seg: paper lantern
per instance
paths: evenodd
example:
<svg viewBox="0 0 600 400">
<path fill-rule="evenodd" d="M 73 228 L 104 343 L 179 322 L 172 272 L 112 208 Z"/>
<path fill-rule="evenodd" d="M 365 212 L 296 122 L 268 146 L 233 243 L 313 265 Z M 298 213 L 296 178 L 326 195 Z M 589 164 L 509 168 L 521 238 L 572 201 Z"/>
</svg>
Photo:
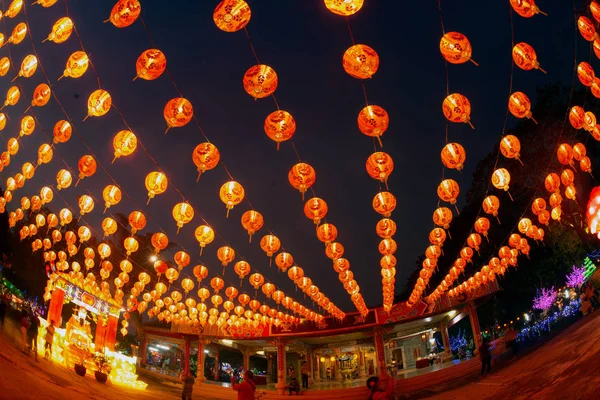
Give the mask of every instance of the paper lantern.
<svg viewBox="0 0 600 400">
<path fill-rule="evenodd" d="M 136 62 L 136 75 L 134 79 L 140 78 L 146 80 L 154 80 L 160 77 L 166 69 L 167 62 L 166 57 L 163 52 L 157 49 L 147 49 L 138 58 Z"/>
<path fill-rule="evenodd" d="M 585 145 L 582 143 L 577 143 L 572 147 L 573 149 L 573 158 L 577 161 L 581 161 L 585 156 L 586 158 L 587 151 Z"/>
<path fill-rule="evenodd" d="M 452 220 L 452 212 L 449 208 L 445 207 L 439 207 L 434 211 L 433 216 L 433 222 L 437 225 L 446 229 L 450 229 L 450 224 Z"/>
<path fill-rule="evenodd" d="M 42 83 L 35 87 L 32 97 L 31 106 L 34 107 L 38 107 L 45 106 L 49 102 L 51 95 L 51 89 L 46 83 Z"/>
<path fill-rule="evenodd" d="M 521 16 L 526 18 L 530 18 L 539 13 L 543 15 L 547 16 L 547 14 L 540 10 L 536 5 L 534 0 L 510 0 L 511 5 L 515 12 Z"/>
<path fill-rule="evenodd" d="M 167 235 L 161 232 L 157 232 L 152 235 L 151 240 L 152 245 L 154 248 L 154 252 L 158 254 L 160 251 L 166 249 L 169 243 L 169 240 Z"/>
<path fill-rule="evenodd" d="M 145 179 L 145 186 L 148 192 L 148 199 L 147 203 L 158 194 L 161 194 L 165 192 L 168 186 L 168 180 L 165 174 L 159 171 L 155 171 L 148 174 Z"/>
<path fill-rule="evenodd" d="M 73 52 L 67 61 L 63 75 L 59 79 L 59 80 L 65 77 L 78 78 L 82 76 L 87 70 L 89 66 L 89 59 L 86 53 L 82 51 Z"/>
<path fill-rule="evenodd" d="M 573 149 L 569 144 L 563 143 L 561 144 L 560 144 L 557 150 L 557 158 L 560 163 L 564 165 L 572 165 L 573 163 Z"/>
<path fill-rule="evenodd" d="M 36 124 L 35 120 L 32 116 L 26 115 L 21 119 L 19 137 L 28 136 L 32 134 L 35 129 Z"/>
<path fill-rule="evenodd" d="M 59 213 L 60 225 L 63 226 L 70 224 L 72 220 L 72 214 L 70 210 L 66 208 L 63 208 Z M 103 224 L 103 229 L 104 227 L 104 222 Z"/>
<path fill-rule="evenodd" d="M 268 257 L 272 257 L 274 253 L 275 253 L 281 248 L 281 243 L 279 239 L 274 235 L 270 234 L 264 236 L 261 240 L 260 245 L 261 249 L 265 252 Z"/>
<path fill-rule="evenodd" d="M 364 0 L 324 0 L 325 5 L 329 11 L 335 14 L 347 17 L 354 14 L 360 10 L 363 6 Z"/>
<path fill-rule="evenodd" d="M 17 24 L 13 30 L 7 42 L 16 45 L 22 42 L 26 36 L 27 34 L 27 26 L 24 22 L 20 22 L 22 23 Z"/>
<path fill-rule="evenodd" d="M 59 190 L 70 187 L 70 186 L 72 182 L 72 177 L 70 172 L 64 169 L 61 169 L 58 173 L 56 178 L 57 184 L 57 189 Z"/>
<path fill-rule="evenodd" d="M 20 69 L 18 73 L 18 77 L 30 78 L 36 72 L 38 65 L 38 61 L 36 55 L 29 54 L 23 59 L 21 65 Z M 17 78 L 15 77 L 13 81 Z"/>
<path fill-rule="evenodd" d="M 583 126 L 585 116 L 585 112 L 583 108 L 579 106 L 575 106 L 573 107 L 572 107 L 569 113 L 569 120 L 574 129 L 581 129 Z"/>
<path fill-rule="evenodd" d="M 481 217 L 476 220 L 474 224 L 474 228 L 477 233 L 482 235 L 487 238 L 488 234 L 488 231 L 490 227 L 490 223 L 488 219 L 484 217 Z"/>
<path fill-rule="evenodd" d="M 259 64 L 248 69 L 244 75 L 242 83 L 246 92 L 256 99 L 268 97 L 274 93 L 278 84 L 278 78 L 276 72 L 269 65 Z"/>
<path fill-rule="evenodd" d="M 13 106 L 17 104 L 20 98 L 21 94 L 20 89 L 16 86 L 11 86 L 7 91 L 5 99 L 4 106 Z"/>
<path fill-rule="evenodd" d="M 460 192 L 459 186 L 457 182 L 451 179 L 444 179 L 439 185 L 437 189 L 437 193 L 440 200 L 447 202 L 451 204 L 456 204 L 456 200 Z"/>
<path fill-rule="evenodd" d="M 124 241 L 124 247 L 128 253 L 125 254 L 130 255 L 135 252 L 139 249 L 139 244 L 137 240 L 133 237 L 127 237 Z"/>
<path fill-rule="evenodd" d="M 523 165 L 520 159 L 520 150 L 521 148 L 519 139 L 513 135 L 506 135 L 501 139 L 500 146 L 500 150 L 503 156 L 510 159 L 516 159 Z"/>
<path fill-rule="evenodd" d="M 242 260 L 237 262 L 234 265 L 234 271 L 242 281 L 250 272 L 251 270 L 251 267 L 249 263 L 245 261 Z"/>
<path fill-rule="evenodd" d="M 526 118 L 530 119 L 537 124 L 537 121 L 532 117 L 531 108 L 531 103 L 528 97 L 522 92 L 515 92 L 509 96 L 508 108 L 511 114 L 517 118 Z"/>
<path fill-rule="evenodd" d="M 299 190 L 302 195 L 302 200 L 304 200 L 304 193 L 315 183 L 316 179 L 316 173 L 313 167 L 306 163 L 296 163 L 290 170 L 288 174 L 288 181 L 295 189 Z"/>
<path fill-rule="evenodd" d="M 113 163 L 118 158 L 131 155 L 136 150 L 138 141 L 136 135 L 132 132 L 128 130 L 122 130 L 117 133 L 113 139 L 114 157 L 112 161 Z"/>
<path fill-rule="evenodd" d="M 193 117 L 193 108 L 191 102 L 184 98 L 180 97 L 181 98 L 174 98 L 168 101 L 163 111 L 163 115 L 167 125 L 166 134 L 170 128 L 182 127 L 188 124 Z"/>
<path fill-rule="evenodd" d="M 258 212 L 254 210 L 248 210 L 242 215 L 241 219 L 241 223 L 244 228 L 249 234 L 249 243 L 251 241 L 253 234 L 257 232 L 263 226 L 264 222 L 263 216 Z"/>
<path fill-rule="evenodd" d="M 191 260 L 189 254 L 184 251 L 179 251 L 175 253 L 174 257 L 174 261 L 178 267 L 179 272 L 180 271 L 184 268 L 189 265 Z"/>
<path fill-rule="evenodd" d="M 385 239 L 381 240 L 378 246 L 378 249 L 381 254 L 385 256 L 386 255 L 393 255 L 397 250 L 397 245 L 396 241 L 390 238 L 389 239 Z"/>
<path fill-rule="evenodd" d="M 40 191 L 40 197 L 42 205 L 50 203 L 53 199 L 53 194 L 52 189 L 46 186 L 44 186 Z"/>
<path fill-rule="evenodd" d="M 265 120 L 264 127 L 265 132 L 270 139 L 277 143 L 277 148 L 279 151 L 279 146 L 281 142 L 288 140 L 293 136 L 296 130 L 296 123 L 291 114 L 286 111 L 281 110 L 277 110 L 268 115 Z"/>
<path fill-rule="evenodd" d="M 589 111 L 584 113 L 584 116 L 582 125 L 585 130 L 591 133 L 596 125 L 596 116 L 591 112 Z"/>
<path fill-rule="evenodd" d="M 242 202 L 244 198 L 245 194 L 244 189 L 242 185 L 235 181 L 228 181 L 221 186 L 219 194 L 221 200 L 226 206 L 227 210 L 226 217 L 228 217 L 229 213 L 234 207 Z"/>
<path fill-rule="evenodd" d="M 443 148 L 441 152 L 441 159 L 444 166 L 450 169 L 455 169 L 461 171 L 463 168 L 464 163 L 466 159 L 466 152 L 462 145 L 458 143 L 447 143 Z"/>
<path fill-rule="evenodd" d="M 235 32 L 244 28 L 249 23 L 251 16 L 251 9 L 245 1 L 241 0 L 223 0 L 218 4 L 213 13 L 213 20 L 216 26 L 223 31 L 228 32 Z"/>
<path fill-rule="evenodd" d="M 1 164 L 3 167 L 10 165 L 10 154 L 6 151 L 5 151 L 0 154 L 0 158 Z"/>
<path fill-rule="evenodd" d="M 561 172 L 561 182 L 564 186 L 568 186 L 574 183 L 575 175 L 574 173 L 571 169 L 567 168 Z"/>
<path fill-rule="evenodd" d="M 542 197 L 534 199 L 534 200 L 531 207 L 532 211 L 535 215 L 539 215 L 542 211 L 546 209 L 546 202 Z"/>
<path fill-rule="evenodd" d="M 304 277 L 304 273 L 303 269 L 297 266 L 292 266 L 292 267 L 288 269 L 287 273 L 290 280 L 294 281 L 294 282 Z"/>
<path fill-rule="evenodd" d="M 112 206 L 117 204 L 121 201 L 122 197 L 121 191 L 119 187 L 115 185 L 107 185 L 103 191 L 103 198 L 105 202 L 105 211 Z"/>
<path fill-rule="evenodd" d="M 165 276 L 171 285 L 179 276 L 179 272 L 174 268 L 168 268 L 165 272 Z"/>
<path fill-rule="evenodd" d="M 544 183 L 546 189 L 549 193 L 553 193 L 559 190 L 560 186 L 560 180 L 559 176 L 555 173 L 551 173 L 546 176 Z"/>
<path fill-rule="evenodd" d="M 63 43 L 68 40 L 72 32 L 74 27 L 73 22 L 69 17 L 62 17 L 55 22 L 50 33 L 47 38 L 41 42 L 51 41 L 55 43 Z"/>
<path fill-rule="evenodd" d="M 500 206 L 500 202 L 498 198 L 496 196 L 490 195 L 492 196 L 487 196 L 483 201 L 482 205 L 483 211 L 487 214 L 492 215 L 496 217 L 498 216 L 498 210 Z"/>
<path fill-rule="evenodd" d="M 442 246 L 446 239 L 446 233 L 444 229 L 440 228 L 435 228 L 430 232 L 429 236 L 429 240 L 432 245 L 435 245 Z"/>
<path fill-rule="evenodd" d="M 261 274 L 257 273 L 253 273 L 255 274 L 250 275 L 248 279 L 250 284 L 257 290 L 258 288 L 264 284 L 264 278 Z"/>
<path fill-rule="evenodd" d="M 591 161 L 589 157 L 585 156 L 580 160 L 580 168 L 582 172 L 586 172 L 591 173 L 592 169 Z"/>
<path fill-rule="evenodd" d="M 552 208 L 560 207 L 560 206 L 562 202 L 562 197 L 559 191 L 556 192 L 551 194 L 549 198 L 549 202 Z"/>
<path fill-rule="evenodd" d="M 202 255 L 203 248 L 208 244 L 212 243 L 215 237 L 214 230 L 210 227 L 206 225 L 201 225 L 196 228 L 195 233 L 195 239 L 199 242 L 200 248 L 200 255 Z"/>
<path fill-rule="evenodd" d="M 571 184 L 572 185 L 568 185 L 565 189 L 565 197 L 571 200 L 575 201 L 576 199 L 576 190 L 575 186 Z"/>
<path fill-rule="evenodd" d="M 16 185 L 16 188 L 22 188 L 24 185 L 26 180 L 24 176 L 20 173 L 16 173 L 14 177 Z"/>
<path fill-rule="evenodd" d="M 196 146 L 192 154 L 192 159 L 197 168 L 198 173 L 197 182 L 200 178 L 201 174 L 207 171 L 215 168 L 218 164 L 220 160 L 220 153 L 216 146 L 209 142 L 205 142 Z"/>
<path fill-rule="evenodd" d="M 88 109 L 88 113 L 84 121 L 89 117 L 92 116 L 98 117 L 103 116 L 109 111 L 112 105 L 112 99 L 110 95 L 107 91 L 102 89 L 95 90 L 89 97 L 87 105 Z"/>
<path fill-rule="evenodd" d="M 593 22 L 587 17 L 582 15 L 579 18 L 577 22 L 577 26 L 583 38 L 588 41 L 593 41 L 599 37 L 594 26 Z"/>
<path fill-rule="evenodd" d="M 382 107 L 375 105 L 370 105 L 365 107 L 359 112 L 358 119 L 358 126 L 360 131 L 367 136 L 374 137 L 378 139 L 380 146 L 382 146 L 381 138 L 382 136 L 388 128 L 389 124 L 389 115 Z"/>
<path fill-rule="evenodd" d="M 132 235 L 143 229 L 146 225 L 147 221 L 145 215 L 140 211 L 134 211 L 129 214 L 128 220 L 131 227 L 131 233 Z"/>
<path fill-rule="evenodd" d="M 391 193 L 386 191 L 382 191 L 375 195 L 372 202 L 373 209 L 377 212 L 385 217 L 390 217 L 392 213 L 396 207 L 396 197 Z"/>
<path fill-rule="evenodd" d="M 592 14 L 592 15 L 596 21 L 600 22 L 600 4 L 597 3 L 599 2 L 593 1 L 592 0 L 589 7 Z"/>
<path fill-rule="evenodd" d="M 17 139 L 15 138 L 10 138 L 7 143 L 7 150 L 10 155 L 13 156 L 17 154 L 19 149 L 19 143 Z"/>
<path fill-rule="evenodd" d="M 283 272 L 286 272 L 288 268 L 292 266 L 294 262 L 293 258 L 291 254 L 284 252 L 280 252 L 275 258 L 275 263 L 279 269 Z"/>
<path fill-rule="evenodd" d="M 540 66 L 539 62 L 537 60 L 537 55 L 533 47 L 528 44 L 524 42 L 521 42 L 516 44 L 513 48 L 512 52 L 512 56 L 513 60 L 518 67 L 524 70 L 528 71 L 534 69 L 539 69 L 541 72 L 546 73 Z"/>
<path fill-rule="evenodd" d="M 475 251 L 479 251 L 479 247 L 481 243 L 481 238 L 479 234 L 477 233 L 471 233 L 467 239 L 467 245 L 471 248 L 477 250 Z"/>
<path fill-rule="evenodd" d="M 22 168 L 22 172 L 23 176 L 27 179 L 32 179 L 33 177 L 35 172 L 35 168 L 32 163 L 28 162 L 27 162 L 23 164 Z"/>
<path fill-rule="evenodd" d="M 8 72 L 10 69 L 10 60 L 9 58 L 5 56 L 0 59 L 0 76 L 5 76 Z"/>
<path fill-rule="evenodd" d="M 396 232 L 396 227 L 397 229 L 396 223 L 392 220 L 388 218 L 384 218 L 377 222 L 376 228 L 376 232 L 379 237 L 384 238 L 389 238 L 393 236 Z"/>
<path fill-rule="evenodd" d="M 504 168 L 497 168 L 493 173 L 491 179 L 492 184 L 495 188 L 504 190 L 508 192 L 509 188 L 510 180 L 511 180 L 510 173 Z"/>
<path fill-rule="evenodd" d="M 7 119 L 6 115 L 4 113 L 0 113 L 0 131 L 1 131 L 6 127 Z M 40 84 L 39 86 L 41 86 Z M 35 94 L 34 95 L 35 97 Z"/>
<path fill-rule="evenodd" d="M 347 49 L 344 54 L 342 60 L 342 65 L 345 71 L 351 76 L 358 79 L 367 79 L 372 77 L 376 73 L 379 66 L 379 57 L 375 50 L 366 45 L 360 44 L 356 44 Z"/>
<path fill-rule="evenodd" d="M 141 12 L 141 6 L 139 0 L 119 0 L 113 7 L 109 19 L 103 22 L 111 22 L 115 27 L 119 28 L 123 28 L 127 27 L 131 25 L 136 21 L 139 16 Z"/>
<path fill-rule="evenodd" d="M 193 269 L 193 273 L 199 283 L 208 276 L 208 269 L 203 265 L 196 265 Z"/>
<path fill-rule="evenodd" d="M 55 125 L 53 129 L 53 138 L 54 136 L 53 143 L 65 143 L 71 138 L 72 132 L 72 126 L 68 121 L 64 120 L 59 120 Z"/>
<path fill-rule="evenodd" d="M 161 260 L 158 260 L 154 262 L 153 267 L 156 273 L 159 277 L 168 270 L 168 265 L 165 261 Z"/>
<path fill-rule="evenodd" d="M 384 152 L 375 152 L 369 156 L 366 162 L 366 169 L 368 173 L 371 178 L 376 179 L 386 184 L 387 188 L 387 182 L 388 178 L 394 169 L 394 163 L 392 157 L 388 154 Z"/>
<path fill-rule="evenodd" d="M 38 154 L 37 165 L 46 164 L 50 162 L 52 160 L 53 156 L 53 151 L 51 146 L 47 144 L 42 144 L 38 149 Z"/>
<path fill-rule="evenodd" d="M 178 235 L 180 229 L 184 224 L 188 223 L 193 219 L 194 215 L 194 209 L 188 202 L 182 202 L 175 205 L 172 211 L 172 215 L 178 227 L 177 232 Z"/>
<path fill-rule="evenodd" d="M 78 198 L 78 203 L 80 210 L 80 217 L 86 214 L 91 212 L 94 208 L 94 201 L 92 197 L 87 195 L 83 195 Z"/>
<path fill-rule="evenodd" d="M 465 35 L 458 32 L 446 32 L 443 36 L 440 42 L 440 52 L 446 61 L 453 64 L 463 64 L 470 60 L 473 64 L 478 65 L 476 62 L 471 59 L 472 53 L 472 47 L 470 42 Z"/>
<path fill-rule="evenodd" d="M 7 18 L 12 18 L 16 17 L 21 10 L 23 6 L 23 0 L 13 0 L 9 6 L 9 7 L 5 12 L 5 16 L 9 17 Z"/>
<path fill-rule="evenodd" d="M 325 223 L 318 226 L 316 230 L 316 234 L 318 239 L 326 245 L 328 245 L 336 239 L 338 234 L 338 231 L 335 225 L 329 223 Z"/>
<path fill-rule="evenodd" d="M 442 109 L 443 113 L 447 120 L 457 123 L 468 123 L 474 130 L 474 127 L 470 121 L 471 106 L 469 100 L 463 95 L 458 93 L 454 93 L 447 96 L 444 100 L 442 105 Z"/>
<path fill-rule="evenodd" d="M 595 79 L 595 75 L 593 67 L 589 63 L 585 62 L 581 62 L 578 64 L 577 71 L 578 77 L 581 83 L 585 86 L 590 87 Z"/>
<path fill-rule="evenodd" d="M 97 168 L 97 164 L 94 158 L 90 155 L 84 155 L 79 159 L 78 164 L 78 168 L 79 172 L 78 179 L 75 186 L 77 186 L 80 180 L 86 177 L 90 177 L 95 174 Z"/>
</svg>

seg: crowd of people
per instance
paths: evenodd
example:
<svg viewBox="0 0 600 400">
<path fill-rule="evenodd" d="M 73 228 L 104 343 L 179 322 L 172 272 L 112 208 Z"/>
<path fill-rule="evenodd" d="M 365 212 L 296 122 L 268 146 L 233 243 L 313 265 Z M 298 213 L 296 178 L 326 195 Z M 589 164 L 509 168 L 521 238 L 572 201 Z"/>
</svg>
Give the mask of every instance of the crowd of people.
<svg viewBox="0 0 600 400">
<path fill-rule="evenodd" d="M 595 287 L 592 282 L 590 282 L 581 288 L 581 296 L 580 294 L 581 303 L 580 310 L 584 316 L 589 314 L 594 311 L 598 307 L 599 303 L 598 298 L 598 291 Z"/>
</svg>

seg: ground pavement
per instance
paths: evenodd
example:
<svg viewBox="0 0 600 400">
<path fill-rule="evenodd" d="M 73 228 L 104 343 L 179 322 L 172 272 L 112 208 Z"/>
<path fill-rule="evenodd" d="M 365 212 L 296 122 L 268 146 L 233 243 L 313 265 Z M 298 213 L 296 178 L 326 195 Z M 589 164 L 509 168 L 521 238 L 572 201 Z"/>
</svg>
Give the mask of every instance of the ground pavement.
<svg viewBox="0 0 600 400">
<path fill-rule="evenodd" d="M 425 398 L 451 400 L 469 400 L 572 399 L 590 399 L 599 398 L 600 388 L 600 375 L 597 368 L 600 357 L 600 310 L 590 316 L 578 321 L 550 342 L 528 354 L 509 362 L 501 368 L 493 368 L 492 374 L 482 378 L 472 376 L 448 385 L 436 387 L 417 393 L 406 394 L 400 398 L 420 399 Z M 49 400 L 58 399 L 163 400 L 180 398 L 181 389 L 162 384 L 142 377 L 149 385 L 145 392 L 100 384 L 90 377 L 80 377 L 72 371 L 42 359 L 38 362 L 21 352 L 14 326 L 8 320 L 0 333 L 0 399 Z M 201 393 L 194 393 L 194 400 L 220 400 L 203 397 Z"/>
</svg>

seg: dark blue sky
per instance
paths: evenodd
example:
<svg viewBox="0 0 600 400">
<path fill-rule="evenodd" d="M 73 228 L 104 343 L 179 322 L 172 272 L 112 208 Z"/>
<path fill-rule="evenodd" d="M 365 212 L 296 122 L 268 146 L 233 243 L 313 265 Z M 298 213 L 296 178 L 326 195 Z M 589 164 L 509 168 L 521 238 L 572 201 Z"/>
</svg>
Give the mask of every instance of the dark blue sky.
<svg viewBox="0 0 600 400">
<path fill-rule="evenodd" d="M 342 54 L 352 44 L 343 18 L 328 12 L 321 0 L 255 1 L 249 2 L 253 13 L 248 28 L 261 62 L 274 67 L 280 80 L 276 95 L 281 107 L 294 115 L 298 127 L 294 140 L 302 158 L 318 171 L 314 191 L 330 205 L 327 221 L 335 224 L 367 305 L 381 303 L 378 242 L 374 229 L 379 216 L 370 205 L 379 185 L 365 173 L 365 161 L 372 151 L 372 142 L 357 129 L 356 116 L 364 104 L 360 82 L 345 73 L 341 65 Z M 142 1 L 142 13 L 157 46 L 167 55 L 168 67 L 212 142 L 220 149 L 222 158 L 237 181 L 243 184 L 252 203 L 313 282 L 345 312 L 354 309 L 314 232 L 315 225 L 304 216 L 300 194 L 287 183 L 287 172 L 296 161 L 291 145 L 283 143 L 279 152 L 263 132 L 264 118 L 276 108 L 271 99 L 253 100 L 241 87 L 242 76 L 255 62 L 243 32 L 225 33 L 216 28 L 211 17 L 217 1 L 158 2 Z M 378 52 L 381 62 L 378 72 L 366 84 L 370 102 L 384 107 L 390 115 L 390 127 L 384 136 L 384 150 L 394 157 L 395 170 L 389 181 L 390 190 L 397 196 L 398 206 L 392 217 L 397 223 L 397 293 L 415 268 L 415 260 L 427 246 L 441 173 L 440 150 L 444 143 L 445 120 L 440 107 L 446 92 L 445 63 L 438 50 L 441 31 L 437 1 L 366 1 L 362 10 L 350 19 L 356 42 L 369 45 Z M 198 184 L 190 150 L 204 140 L 193 123 L 164 135 L 163 106 L 177 94 L 166 74 L 155 81 L 132 80 L 138 54 L 151 47 L 140 20 L 124 30 L 101 22 L 108 17 L 114 1 L 68 1 L 70 12 L 104 87 L 148 150 L 196 208 L 197 217 L 176 236 L 170 208 L 180 199 L 172 187 L 142 210 L 150 217 L 147 232 L 165 228 L 171 239 L 186 247 L 193 257 L 192 266 L 200 261 L 193 233 L 202 215 L 244 258 L 284 291 L 299 297 L 287 277 L 268 267 L 268 260 L 257 243 L 265 232 L 264 227 L 250 245 L 239 220 L 247 205 L 235 207 L 228 220 L 217 190 L 228 178 L 221 167 L 204 174 Z M 449 137 L 465 146 L 468 158 L 462 175 L 453 170 L 446 175 L 460 182 L 462 195 L 467 191 L 476 164 L 500 138 L 508 97 L 511 63 L 511 27 L 508 1 L 444 1 L 445 30 L 465 33 L 473 45 L 473 58 L 480 64 L 449 65 L 450 91 L 465 94 L 471 102 L 474 131 L 466 125 L 451 125 Z M 570 86 L 573 68 L 574 21 L 571 2 L 539 1 L 539 6 L 550 15 L 525 19 L 513 13 L 515 42 L 525 41 L 534 47 L 547 74 L 514 69 L 514 90 L 524 91 L 534 101 L 536 86 L 560 81 Z M 63 79 L 53 88 L 80 132 L 122 188 L 140 204 L 145 204 L 144 176 L 155 168 L 142 150 L 111 165 L 113 136 L 125 126 L 114 109 L 102 118 L 89 118 L 84 124 L 87 96 L 98 87 L 91 68 L 80 80 Z M 42 63 L 54 84 L 62 73 L 67 57 L 80 46 L 74 34 L 65 44 L 41 43 L 56 20 L 66 14 L 62 0 L 52 7 L 28 6 L 30 26 Z M 81 155 L 88 153 L 75 134 L 68 143 L 59 145 L 53 162 L 40 168 L 33 180 L 15 194 L 14 208 L 21 197 L 34 195 L 47 180 L 54 184 L 61 155 L 73 169 Z M 26 95 L 19 105 L 5 110 L 11 121 L 1 134 L 5 140 L 18 133 L 18 123 L 36 85 L 44 80 L 40 69 L 32 78 L 19 81 Z M 2 175 L 2 182 L 26 161 L 35 161 L 38 146 L 47 140 L 38 127 L 32 136 L 24 138 L 22 149 Z M 99 170 L 95 176 L 61 193 L 76 208 L 76 197 L 89 190 L 99 199 L 103 187 L 112 182 Z M 64 118 L 53 101 L 37 113 L 48 135 L 57 120 Z M 213 274 L 221 270 L 216 254 L 218 239 L 207 248 L 201 260 Z M 17 65 L 32 49 L 28 38 L 17 46 L 8 45 Z M 87 220 L 100 233 L 101 204 Z M 126 198 L 113 211 L 128 214 L 136 208 Z M 589 61 L 588 46 L 578 37 L 580 60 Z M 16 23 L 24 18 L 23 12 L 14 20 L 4 19 L 6 38 Z M 0 93 L 5 93 L 13 72 L 0 80 Z M 57 198 L 52 205 L 57 213 L 62 204 Z M 225 278 L 235 281 L 231 265 Z M 508 131 L 516 121 L 509 116 Z M 0 55 L 9 54 L 6 45 Z"/>
</svg>

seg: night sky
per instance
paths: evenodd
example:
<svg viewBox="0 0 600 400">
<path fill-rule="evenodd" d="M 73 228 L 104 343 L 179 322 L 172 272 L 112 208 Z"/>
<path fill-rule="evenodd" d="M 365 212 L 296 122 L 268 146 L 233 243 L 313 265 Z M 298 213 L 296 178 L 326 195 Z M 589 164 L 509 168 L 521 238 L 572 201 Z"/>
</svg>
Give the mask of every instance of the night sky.
<svg viewBox="0 0 600 400">
<path fill-rule="evenodd" d="M 251 244 L 239 221 L 248 204 L 237 206 L 227 219 L 217 191 L 228 178 L 222 166 L 208 172 L 196 183 L 196 170 L 191 158 L 192 149 L 204 140 L 194 122 L 164 134 L 165 122 L 161 113 L 167 101 L 178 95 L 166 74 L 154 81 L 133 80 L 137 56 L 152 46 L 140 21 L 123 30 L 101 22 L 109 17 L 114 1 L 68 0 L 69 11 L 103 85 L 132 128 L 170 178 L 196 208 L 196 218 L 177 235 L 170 209 L 181 199 L 172 187 L 146 205 L 145 176 L 156 168 L 139 146 L 135 154 L 112 163 L 112 137 L 125 127 L 115 108 L 103 117 L 81 122 L 87 113 L 87 97 L 98 85 L 91 67 L 81 79 L 58 79 L 70 54 L 81 48 L 74 33 L 65 44 L 41 43 L 57 19 L 66 15 L 63 0 L 52 7 L 27 6 L 30 27 L 42 64 L 77 129 L 124 191 L 140 204 L 150 221 L 144 231 L 153 232 L 163 229 L 192 255 L 192 264 L 185 269 L 189 275 L 194 264 L 202 261 L 213 275 L 222 270 L 215 251 L 223 243 L 216 239 L 199 259 L 194 233 L 203 216 L 239 254 L 268 279 L 298 299 L 292 281 L 269 264 L 258 244 L 266 229 L 259 231 Z M 293 114 L 298 128 L 293 139 L 302 158 L 317 170 L 315 193 L 329 204 L 328 222 L 334 223 L 367 305 L 381 304 L 381 281 L 375 224 L 380 218 L 370 205 L 380 186 L 365 172 L 365 161 L 373 150 L 371 140 L 359 132 L 355 117 L 365 105 L 360 82 L 345 73 L 340 60 L 351 43 L 345 19 L 328 11 L 321 0 L 249 1 L 253 13 L 248 29 L 261 62 L 274 67 L 280 80 L 276 95 L 282 109 Z M 255 63 L 244 32 L 226 33 L 216 28 L 211 17 L 217 1 L 149 1 L 142 1 L 142 14 L 158 48 L 166 54 L 168 68 L 185 97 L 193 104 L 195 115 L 236 180 L 244 186 L 249 199 L 312 281 L 344 311 L 355 310 L 315 234 L 315 224 L 304 216 L 301 195 L 288 184 L 287 173 L 297 159 L 289 143 L 283 143 L 279 152 L 263 131 L 264 118 L 276 108 L 271 98 L 256 101 L 242 89 L 242 74 Z M 397 196 L 398 206 L 392 217 L 398 223 L 396 293 L 403 291 L 407 277 L 416 269 L 415 261 L 428 244 L 427 234 L 433 228 L 432 215 L 438 200 L 436 193 L 442 170 L 439 154 L 444 143 L 445 121 L 440 106 L 446 94 L 445 63 L 439 52 L 440 18 L 436 1 L 389 1 L 366 0 L 363 9 L 349 19 L 357 42 L 371 46 L 378 52 L 381 62 L 378 72 L 366 84 L 369 102 L 384 107 L 390 115 L 390 127 L 384 136 L 384 150 L 394 158 L 395 169 L 389 181 L 390 190 Z M 460 92 L 471 100 L 473 131 L 467 124 L 450 125 L 449 138 L 465 146 L 468 158 L 463 172 L 446 172 L 461 185 L 461 196 L 467 192 L 476 163 L 490 152 L 501 136 L 508 98 L 511 67 L 511 23 L 509 1 L 443 1 L 445 30 L 465 33 L 473 45 L 473 58 L 480 64 L 449 65 L 449 92 Z M 550 15 L 525 19 L 513 13 L 515 42 L 525 41 L 536 49 L 541 66 L 548 72 L 514 70 L 513 86 L 534 100 L 537 86 L 558 82 L 571 86 L 575 29 L 571 1 L 541 1 L 537 4 Z M 75 133 L 68 143 L 58 145 L 53 162 L 40 167 L 33 180 L 17 191 L 9 210 L 16 208 L 22 196 L 33 196 L 44 184 L 53 183 L 64 158 L 76 176 L 77 160 L 88 152 Z M 40 68 L 31 79 L 18 79 L 25 96 L 17 106 L 4 109 L 11 120 L 1 133 L 3 142 L 18 133 L 19 122 L 35 88 L 44 78 Z M 49 141 L 38 125 L 33 135 L 23 138 L 21 151 L 1 174 L 3 180 L 17 172 L 25 161 L 35 162 L 38 145 Z M 97 200 L 110 180 L 100 169 L 95 175 L 61 193 L 77 214 L 76 197 L 90 191 Z M 57 120 L 64 118 L 54 99 L 36 114 L 48 136 Z M 28 37 L 20 44 L 0 48 L 0 56 L 11 54 L 17 67 L 25 55 L 33 51 Z M 98 201 L 94 212 L 84 219 L 101 237 L 102 204 Z M 587 43 L 577 34 L 579 60 L 598 64 Z M 6 37 L 24 16 L 23 11 L 15 18 L 0 21 Z M 128 214 L 137 208 L 126 196 L 112 211 Z M 14 74 L 11 70 L 0 82 L 0 93 L 5 93 Z M 228 282 L 238 282 L 231 263 L 225 276 Z M 56 214 L 64 206 L 56 195 L 51 207 Z M 509 115 L 507 132 L 517 121 Z"/>
</svg>

